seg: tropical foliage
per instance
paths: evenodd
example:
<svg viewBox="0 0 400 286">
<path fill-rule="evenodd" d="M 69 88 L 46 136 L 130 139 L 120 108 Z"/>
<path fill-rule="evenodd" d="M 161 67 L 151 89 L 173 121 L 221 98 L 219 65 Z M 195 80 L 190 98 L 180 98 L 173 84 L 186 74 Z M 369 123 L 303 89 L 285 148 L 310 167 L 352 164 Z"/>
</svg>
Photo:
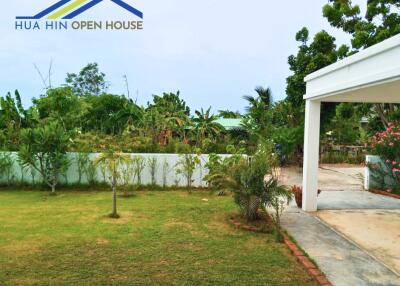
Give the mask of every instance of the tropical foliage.
<svg viewBox="0 0 400 286">
<path fill-rule="evenodd" d="M 26 129 L 21 132 L 21 146 L 18 155 L 20 161 L 25 168 L 31 168 L 35 170 L 40 174 L 44 181 L 51 189 L 54 194 L 59 181 L 60 175 L 65 172 L 68 167 L 69 163 L 67 156 L 68 145 L 72 136 L 71 132 L 65 131 L 62 126 L 55 122 L 52 122 L 47 125 L 31 129 Z"/>
<path fill-rule="evenodd" d="M 221 162 L 213 163 L 217 166 L 212 169 L 208 177 L 208 181 L 213 185 L 233 192 L 235 201 L 244 217 L 249 221 L 253 221 L 259 219 L 259 208 L 272 207 L 277 210 L 275 217 L 277 220 L 275 225 L 279 226 L 279 216 L 282 206 L 282 197 L 288 203 L 291 199 L 292 195 L 286 188 L 280 185 L 276 171 L 277 159 L 273 151 L 274 147 L 269 141 L 259 145 L 257 150 L 251 158 L 245 157 L 235 157 L 231 160 L 225 161 L 225 165 L 221 167 Z"/>
</svg>

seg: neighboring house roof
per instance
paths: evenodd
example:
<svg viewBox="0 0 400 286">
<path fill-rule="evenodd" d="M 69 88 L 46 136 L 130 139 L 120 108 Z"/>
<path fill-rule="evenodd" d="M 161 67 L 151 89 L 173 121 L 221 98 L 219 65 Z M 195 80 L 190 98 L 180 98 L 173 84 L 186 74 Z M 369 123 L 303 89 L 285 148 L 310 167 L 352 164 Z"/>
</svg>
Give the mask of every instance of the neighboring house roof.
<svg viewBox="0 0 400 286">
<path fill-rule="evenodd" d="M 220 118 L 216 120 L 215 121 L 215 122 L 220 124 L 221 125 L 227 130 L 244 129 L 243 125 L 242 124 L 242 119 L 230 119 Z"/>
</svg>

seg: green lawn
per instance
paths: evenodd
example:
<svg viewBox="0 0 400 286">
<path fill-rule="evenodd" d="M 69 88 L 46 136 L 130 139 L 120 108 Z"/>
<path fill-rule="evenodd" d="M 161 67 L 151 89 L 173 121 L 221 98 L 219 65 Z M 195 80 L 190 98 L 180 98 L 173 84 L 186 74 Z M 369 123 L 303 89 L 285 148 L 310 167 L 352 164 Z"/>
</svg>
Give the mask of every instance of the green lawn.
<svg viewBox="0 0 400 286">
<path fill-rule="evenodd" d="M 272 235 L 251 233 L 236 229 L 228 222 L 227 217 L 236 210 L 231 197 L 218 197 L 205 192 L 196 192 L 190 195 L 182 191 L 160 192 L 142 192 L 131 198 L 119 198 L 118 202 L 121 219 L 115 220 L 106 217 L 111 207 L 111 192 L 62 192 L 57 196 L 50 196 L 44 192 L 34 192 L 11 190 L 0 191 L 0 285 L 266 285 L 315 285 L 295 259 L 283 245 L 275 243 Z"/>
</svg>

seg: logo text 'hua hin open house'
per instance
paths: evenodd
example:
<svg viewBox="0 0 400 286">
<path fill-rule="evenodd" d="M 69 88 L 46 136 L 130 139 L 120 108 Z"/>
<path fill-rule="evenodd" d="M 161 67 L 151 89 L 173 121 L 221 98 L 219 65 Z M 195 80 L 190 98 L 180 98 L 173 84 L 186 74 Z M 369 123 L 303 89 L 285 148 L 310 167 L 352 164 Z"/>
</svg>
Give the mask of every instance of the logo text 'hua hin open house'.
<svg viewBox="0 0 400 286">
<path fill-rule="evenodd" d="M 71 28 L 75 30 L 143 30 L 143 20 L 117 21 L 96 21 L 92 20 L 78 21 L 74 21 L 73 19 L 93 7 L 105 1 L 110 1 L 129 12 L 137 18 L 143 19 L 143 13 L 127 3 L 121 0 L 61 0 L 33 16 L 17 16 L 15 23 L 15 30 L 30 30 L 34 31 L 45 30 L 67 30 Z"/>
</svg>

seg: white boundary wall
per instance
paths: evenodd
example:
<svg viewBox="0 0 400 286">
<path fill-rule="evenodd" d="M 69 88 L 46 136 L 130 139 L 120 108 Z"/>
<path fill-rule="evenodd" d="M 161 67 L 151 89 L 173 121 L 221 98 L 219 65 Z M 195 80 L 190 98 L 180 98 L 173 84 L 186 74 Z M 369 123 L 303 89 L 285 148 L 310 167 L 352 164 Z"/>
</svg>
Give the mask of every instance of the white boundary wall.
<svg viewBox="0 0 400 286">
<path fill-rule="evenodd" d="M 149 164 L 149 160 L 153 158 L 157 160 L 156 172 L 155 173 L 156 185 L 163 186 L 164 169 L 163 166 L 166 161 L 169 167 L 166 173 L 166 186 L 175 186 L 186 187 L 186 178 L 181 174 L 177 174 L 176 169 L 177 162 L 179 161 L 180 155 L 178 154 L 127 154 L 132 158 L 137 157 L 144 157 L 145 167 L 141 173 L 141 185 L 147 185 L 151 184 L 151 170 Z M 18 162 L 18 155 L 14 152 L 10 152 L 14 161 L 12 170 L 13 182 L 33 183 L 30 169 L 22 170 Z M 78 171 L 76 157 L 77 159 L 77 153 L 69 153 L 70 165 L 65 175 L 60 177 L 59 182 L 62 184 L 74 184 L 78 183 Z M 209 155 L 200 155 L 201 164 L 195 169 L 193 176 L 193 187 L 206 187 L 207 185 L 203 178 L 208 174 L 208 170 L 205 166 L 208 161 Z M 99 183 L 104 183 L 104 180 L 100 166 L 96 166 L 96 181 Z M 92 153 L 88 155 L 94 161 L 101 153 Z M 82 176 L 81 183 L 84 184 L 89 183 L 84 173 Z M 35 183 L 40 183 L 41 179 L 39 174 L 36 174 L 35 179 Z M 7 182 L 7 179 L 4 175 L 0 180 L 3 184 Z M 130 183 L 135 185 L 134 177 L 133 174 Z M 222 157 L 227 157 L 231 155 L 218 155 Z"/>
<path fill-rule="evenodd" d="M 377 183 L 373 176 L 372 171 L 369 169 L 368 164 L 378 164 L 376 165 L 383 166 L 387 171 L 387 167 L 383 164 L 382 160 L 379 156 L 367 155 L 366 158 L 366 162 L 364 180 L 364 186 L 365 190 L 369 190 L 375 187 L 378 187 L 379 183 Z M 385 180 L 385 184 L 388 186 L 393 185 L 394 183 L 393 179 L 389 177 L 387 177 L 383 180 Z"/>
</svg>

